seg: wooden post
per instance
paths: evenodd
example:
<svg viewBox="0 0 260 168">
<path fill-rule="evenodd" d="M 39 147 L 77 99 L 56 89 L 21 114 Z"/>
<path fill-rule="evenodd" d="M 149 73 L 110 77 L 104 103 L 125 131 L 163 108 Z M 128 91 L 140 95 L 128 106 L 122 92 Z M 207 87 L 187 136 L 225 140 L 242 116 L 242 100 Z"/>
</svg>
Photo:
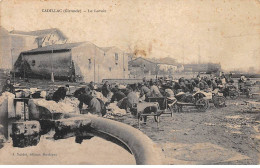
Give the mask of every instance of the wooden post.
<svg viewBox="0 0 260 168">
<path fill-rule="evenodd" d="M 94 61 L 94 83 L 96 82 L 95 79 L 95 74 L 96 76 L 95 72 L 96 74 L 95 69 L 95 65 L 96 53 L 96 46 L 95 48 Z"/>
<path fill-rule="evenodd" d="M 23 70 L 24 82 L 25 80 L 25 63 L 24 56 L 22 57 L 23 59 Z"/>
<path fill-rule="evenodd" d="M 123 53 L 123 77 L 125 80 L 125 71 L 124 58 L 124 51 Z"/>
<path fill-rule="evenodd" d="M 13 81 L 14 79 L 13 84 L 15 84 L 15 69 L 14 64 L 15 64 L 13 56 L 13 52 L 14 48 L 11 49 L 12 65 L 12 69 L 14 74 L 13 73 L 14 76 L 14 78 Z"/>
<path fill-rule="evenodd" d="M 51 59 L 51 81 L 54 82 L 54 78 L 53 65 L 53 50 L 52 48 Z"/>
<path fill-rule="evenodd" d="M 100 82 L 99 73 L 100 64 L 98 64 L 98 82 L 97 80 L 98 84 Z"/>
<path fill-rule="evenodd" d="M 142 116 L 138 116 L 138 128 L 140 131 L 140 117 Z M 139 115 L 138 113 L 137 115 Z"/>
</svg>

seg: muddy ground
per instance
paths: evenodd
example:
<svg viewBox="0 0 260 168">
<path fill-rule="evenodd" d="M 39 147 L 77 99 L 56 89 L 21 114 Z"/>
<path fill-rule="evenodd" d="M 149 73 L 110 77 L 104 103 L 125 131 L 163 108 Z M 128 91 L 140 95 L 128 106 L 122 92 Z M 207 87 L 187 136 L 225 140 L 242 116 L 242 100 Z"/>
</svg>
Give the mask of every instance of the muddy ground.
<svg viewBox="0 0 260 168">
<path fill-rule="evenodd" d="M 247 98 L 240 98 L 237 100 L 227 100 L 227 107 L 217 109 L 212 104 L 207 112 L 198 112 L 191 107 L 184 109 L 184 112 L 174 113 L 172 118 L 170 115 L 164 115 L 160 118 L 160 122 L 158 128 L 152 116 L 150 117 L 146 125 L 142 123 L 140 130 L 150 137 L 153 140 L 161 147 L 165 156 L 166 164 L 260 164 L 259 157 L 260 159 L 260 113 L 255 113 L 243 112 L 244 105 L 242 105 Z M 138 128 L 137 119 L 129 116 L 121 117 L 120 121 Z"/>
<path fill-rule="evenodd" d="M 184 108 L 184 112 L 174 113 L 172 118 L 170 115 L 162 115 L 160 119 L 159 128 L 152 117 L 148 118 L 147 124 L 145 126 L 142 122 L 140 130 L 150 137 L 155 142 L 161 147 L 165 156 L 165 164 L 260 164 L 260 113 L 243 112 L 244 107 L 245 109 L 244 101 L 249 99 L 242 96 L 237 100 L 233 100 L 227 99 L 227 107 L 219 109 L 216 108 L 211 104 L 210 108 L 205 112 L 199 112 L 193 108 Z M 22 86 L 26 85 L 27 87 L 36 87 L 44 89 L 49 88 L 54 88 L 60 85 L 64 85 L 64 82 L 55 82 L 55 86 L 49 81 L 47 81 L 32 80 L 28 83 L 19 82 Z M 138 127 L 136 118 L 129 114 L 129 115 L 123 117 L 115 118 L 117 120 L 130 125 L 138 129 Z"/>
</svg>

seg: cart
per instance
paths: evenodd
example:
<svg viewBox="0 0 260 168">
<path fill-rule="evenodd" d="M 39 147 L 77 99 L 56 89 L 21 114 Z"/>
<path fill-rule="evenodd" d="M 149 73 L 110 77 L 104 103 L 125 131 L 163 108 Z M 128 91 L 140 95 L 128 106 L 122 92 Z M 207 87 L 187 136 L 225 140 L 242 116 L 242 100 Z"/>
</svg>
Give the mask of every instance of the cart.
<svg viewBox="0 0 260 168">
<path fill-rule="evenodd" d="M 146 123 L 148 115 L 149 116 L 153 116 L 156 123 L 157 123 L 157 128 L 159 125 L 159 119 L 160 115 L 164 112 L 164 110 L 160 110 L 159 103 L 157 102 L 141 102 L 143 103 L 138 103 L 137 106 L 137 112 L 138 126 L 139 130 L 140 128 L 140 121 L 144 120 L 145 125 Z"/>
<path fill-rule="evenodd" d="M 226 106 L 226 99 L 223 95 L 223 93 L 221 93 L 220 94 L 219 89 L 215 89 L 215 90 L 207 92 L 203 91 L 199 91 L 194 94 L 197 100 L 201 98 L 203 98 L 207 100 L 208 100 L 209 103 L 213 103 L 213 105 L 217 108 L 221 108 Z"/>
<path fill-rule="evenodd" d="M 177 112 L 181 112 L 183 111 L 183 107 L 186 106 L 190 106 L 194 107 L 199 111 L 205 112 L 208 109 L 209 105 L 209 99 L 206 95 L 205 97 L 205 92 L 204 94 L 200 91 L 198 92 L 197 92 L 192 95 L 190 95 L 190 101 L 188 102 L 183 101 L 183 97 L 182 99 L 181 95 L 176 95 L 177 101 L 175 105 L 176 110 Z M 185 94 L 184 92 L 183 94 Z"/>
<path fill-rule="evenodd" d="M 168 97 L 148 97 L 148 102 L 158 102 L 159 104 L 159 106 L 160 110 L 164 110 L 163 114 L 170 114 L 172 118 L 174 110 L 174 106 L 177 101 L 176 98 L 172 97 L 174 98 Z"/>
<path fill-rule="evenodd" d="M 209 104 L 208 100 L 207 100 L 203 98 L 202 98 L 198 100 L 194 103 L 178 102 L 178 100 L 176 104 L 177 106 L 177 112 L 183 112 L 183 107 L 186 106 L 192 106 L 198 109 L 198 111 L 200 111 L 204 112 L 208 109 L 209 105 Z"/>
<path fill-rule="evenodd" d="M 226 94 L 225 92 L 226 95 L 224 96 L 229 96 L 232 100 L 236 100 L 239 96 L 240 94 L 237 88 L 232 84 L 227 84 L 225 89 L 223 87 L 223 85 L 221 89 L 222 89 L 222 93 L 224 93 L 224 90 L 225 90 Z"/>
</svg>

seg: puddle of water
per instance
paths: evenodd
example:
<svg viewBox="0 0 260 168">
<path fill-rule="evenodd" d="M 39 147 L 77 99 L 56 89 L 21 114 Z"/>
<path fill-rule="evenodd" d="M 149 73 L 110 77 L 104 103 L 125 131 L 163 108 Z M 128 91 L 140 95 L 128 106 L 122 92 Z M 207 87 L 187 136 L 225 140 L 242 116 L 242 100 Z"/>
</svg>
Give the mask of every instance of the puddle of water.
<svg viewBox="0 0 260 168">
<path fill-rule="evenodd" d="M 236 134 L 242 134 L 242 132 L 238 131 L 231 131 L 231 133 Z"/>
<path fill-rule="evenodd" d="M 256 139 L 260 140 L 260 134 L 258 134 L 256 135 L 251 136 Z"/>
<path fill-rule="evenodd" d="M 182 129 L 176 130 L 178 129 L 173 129 L 169 131 L 173 133 L 174 132 L 186 132 L 192 130 L 190 129 Z"/>
<path fill-rule="evenodd" d="M 258 159 L 258 165 L 260 165 L 260 159 Z M 258 154 L 258 158 L 260 158 L 260 151 Z"/>
<path fill-rule="evenodd" d="M 174 158 L 166 157 L 165 160 L 166 164 L 173 165 L 189 165 L 196 164 L 196 163 L 191 161 L 179 160 Z"/>
<path fill-rule="evenodd" d="M 227 123 L 226 125 L 228 128 L 235 129 L 240 129 L 242 127 L 239 125 L 235 125 Z"/>
<path fill-rule="evenodd" d="M 200 143 L 190 144 L 174 143 L 169 142 L 167 143 L 161 144 L 164 150 L 168 157 L 166 159 L 168 162 L 168 164 L 206 164 L 219 163 L 229 161 L 234 161 L 238 160 L 251 159 L 246 156 L 240 154 L 235 151 L 228 149 L 223 148 L 220 146 L 214 144 L 208 143 Z"/>
<path fill-rule="evenodd" d="M 204 123 L 205 125 L 210 126 L 215 126 L 215 124 L 213 123 Z"/>
<path fill-rule="evenodd" d="M 259 129 L 260 131 L 260 126 L 253 126 L 254 130 L 258 133 L 260 133 L 260 132 Z"/>
<path fill-rule="evenodd" d="M 221 161 L 225 160 L 225 159 L 230 157 L 227 153 L 223 154 L 223 151 L 219 149 L 209 148 L 206 148 L 202 149 L 183 150 L 181 153 L 181 154 L 176 155 L 175 158 L 182 160 L 189 161 L 194 161 L 202 163 L 216 161 Z M 210 155 L 208 154 L 211 153 Z"/>
<path fill-rule="evenodd" d="M 225 162 L 229 162 L 234 161 L 243 160 L 250 159 L 248 156 L 242 155 L 238 153 L 235 153 L 233 156 L 226 160 L 225 161 Z"/>
<path fill-rule="evenodd" d="M 55 140 L 46 139 L 42 137 L 38 145 L 25 148 L 20 148 L 12 147 L 12 143 L 6 143 L 4 147 L 0 151 L 1 164 L 84 164 L 93 165 L 100 164 L 98 165 L 109 164 L 135 164 L 134 156 L 129 153 L 121 147 L 115 144 L 97 137 L 93 137 L 93 138 L 89 140 L 85 140 L 80 144 L 75 143 L 75 137 L 69 138 L 68 139 L 53 141 Z M 46 156 L 42 153 L 53 155 L 51 156 Z M 25 156 L 20 156 L 20 154 L 25 154 Z"/>
<path fill-rule="evenodd" d="M 231 119 L 239 119 L 243 118 L 243 117 L 239 115 L 236 115 L 232 116 L 226 116 L 226 118 Z"/>
</svg>

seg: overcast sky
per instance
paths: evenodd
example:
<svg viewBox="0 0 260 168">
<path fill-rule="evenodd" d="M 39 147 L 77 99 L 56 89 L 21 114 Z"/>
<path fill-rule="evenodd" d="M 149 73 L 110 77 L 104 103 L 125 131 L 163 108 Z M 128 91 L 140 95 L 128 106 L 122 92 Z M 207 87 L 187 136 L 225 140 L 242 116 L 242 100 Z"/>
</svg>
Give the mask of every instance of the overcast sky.
<svg viewBox="0 0 260 168">
<path fill-rule="evenodd" d="M 131 0 L 107 0 L 101 1 L 95 0 L 82 1 L 78 0 L 64 1 L 59 0 L 53 1 L 26 0 L 13 1 L 2 0 L 1 5 L 1 25 L 9 31 L 14 30 L 32 31 L 34 30 L 52 28 L 58 28 L 68 36 L 70 42 L 85 41 L 90 41 L 101 47 L 106 46 L 117 46 L 127 52 L 131 52 L 144 50 L 147 57 L 162 57 L 169 56 L 175 58 L 182 63 L 198 62 L 198 54 L 201 58 L 201 62 L 209 62 L 221 63 L 222 67 L 227 70 L 236 69 L 242 69 L 246 70 L 250 67 L 254 67 L 259 70 L 260 64 L 260 0 L 181 0 Z M 81 9 L 82 13 L 64 13 L 42 12 L 42 9 Z M 95 9 L 106 10 L 106 13 L 88 13 L 88 9 L 93 10 Z"/>
</svg>

